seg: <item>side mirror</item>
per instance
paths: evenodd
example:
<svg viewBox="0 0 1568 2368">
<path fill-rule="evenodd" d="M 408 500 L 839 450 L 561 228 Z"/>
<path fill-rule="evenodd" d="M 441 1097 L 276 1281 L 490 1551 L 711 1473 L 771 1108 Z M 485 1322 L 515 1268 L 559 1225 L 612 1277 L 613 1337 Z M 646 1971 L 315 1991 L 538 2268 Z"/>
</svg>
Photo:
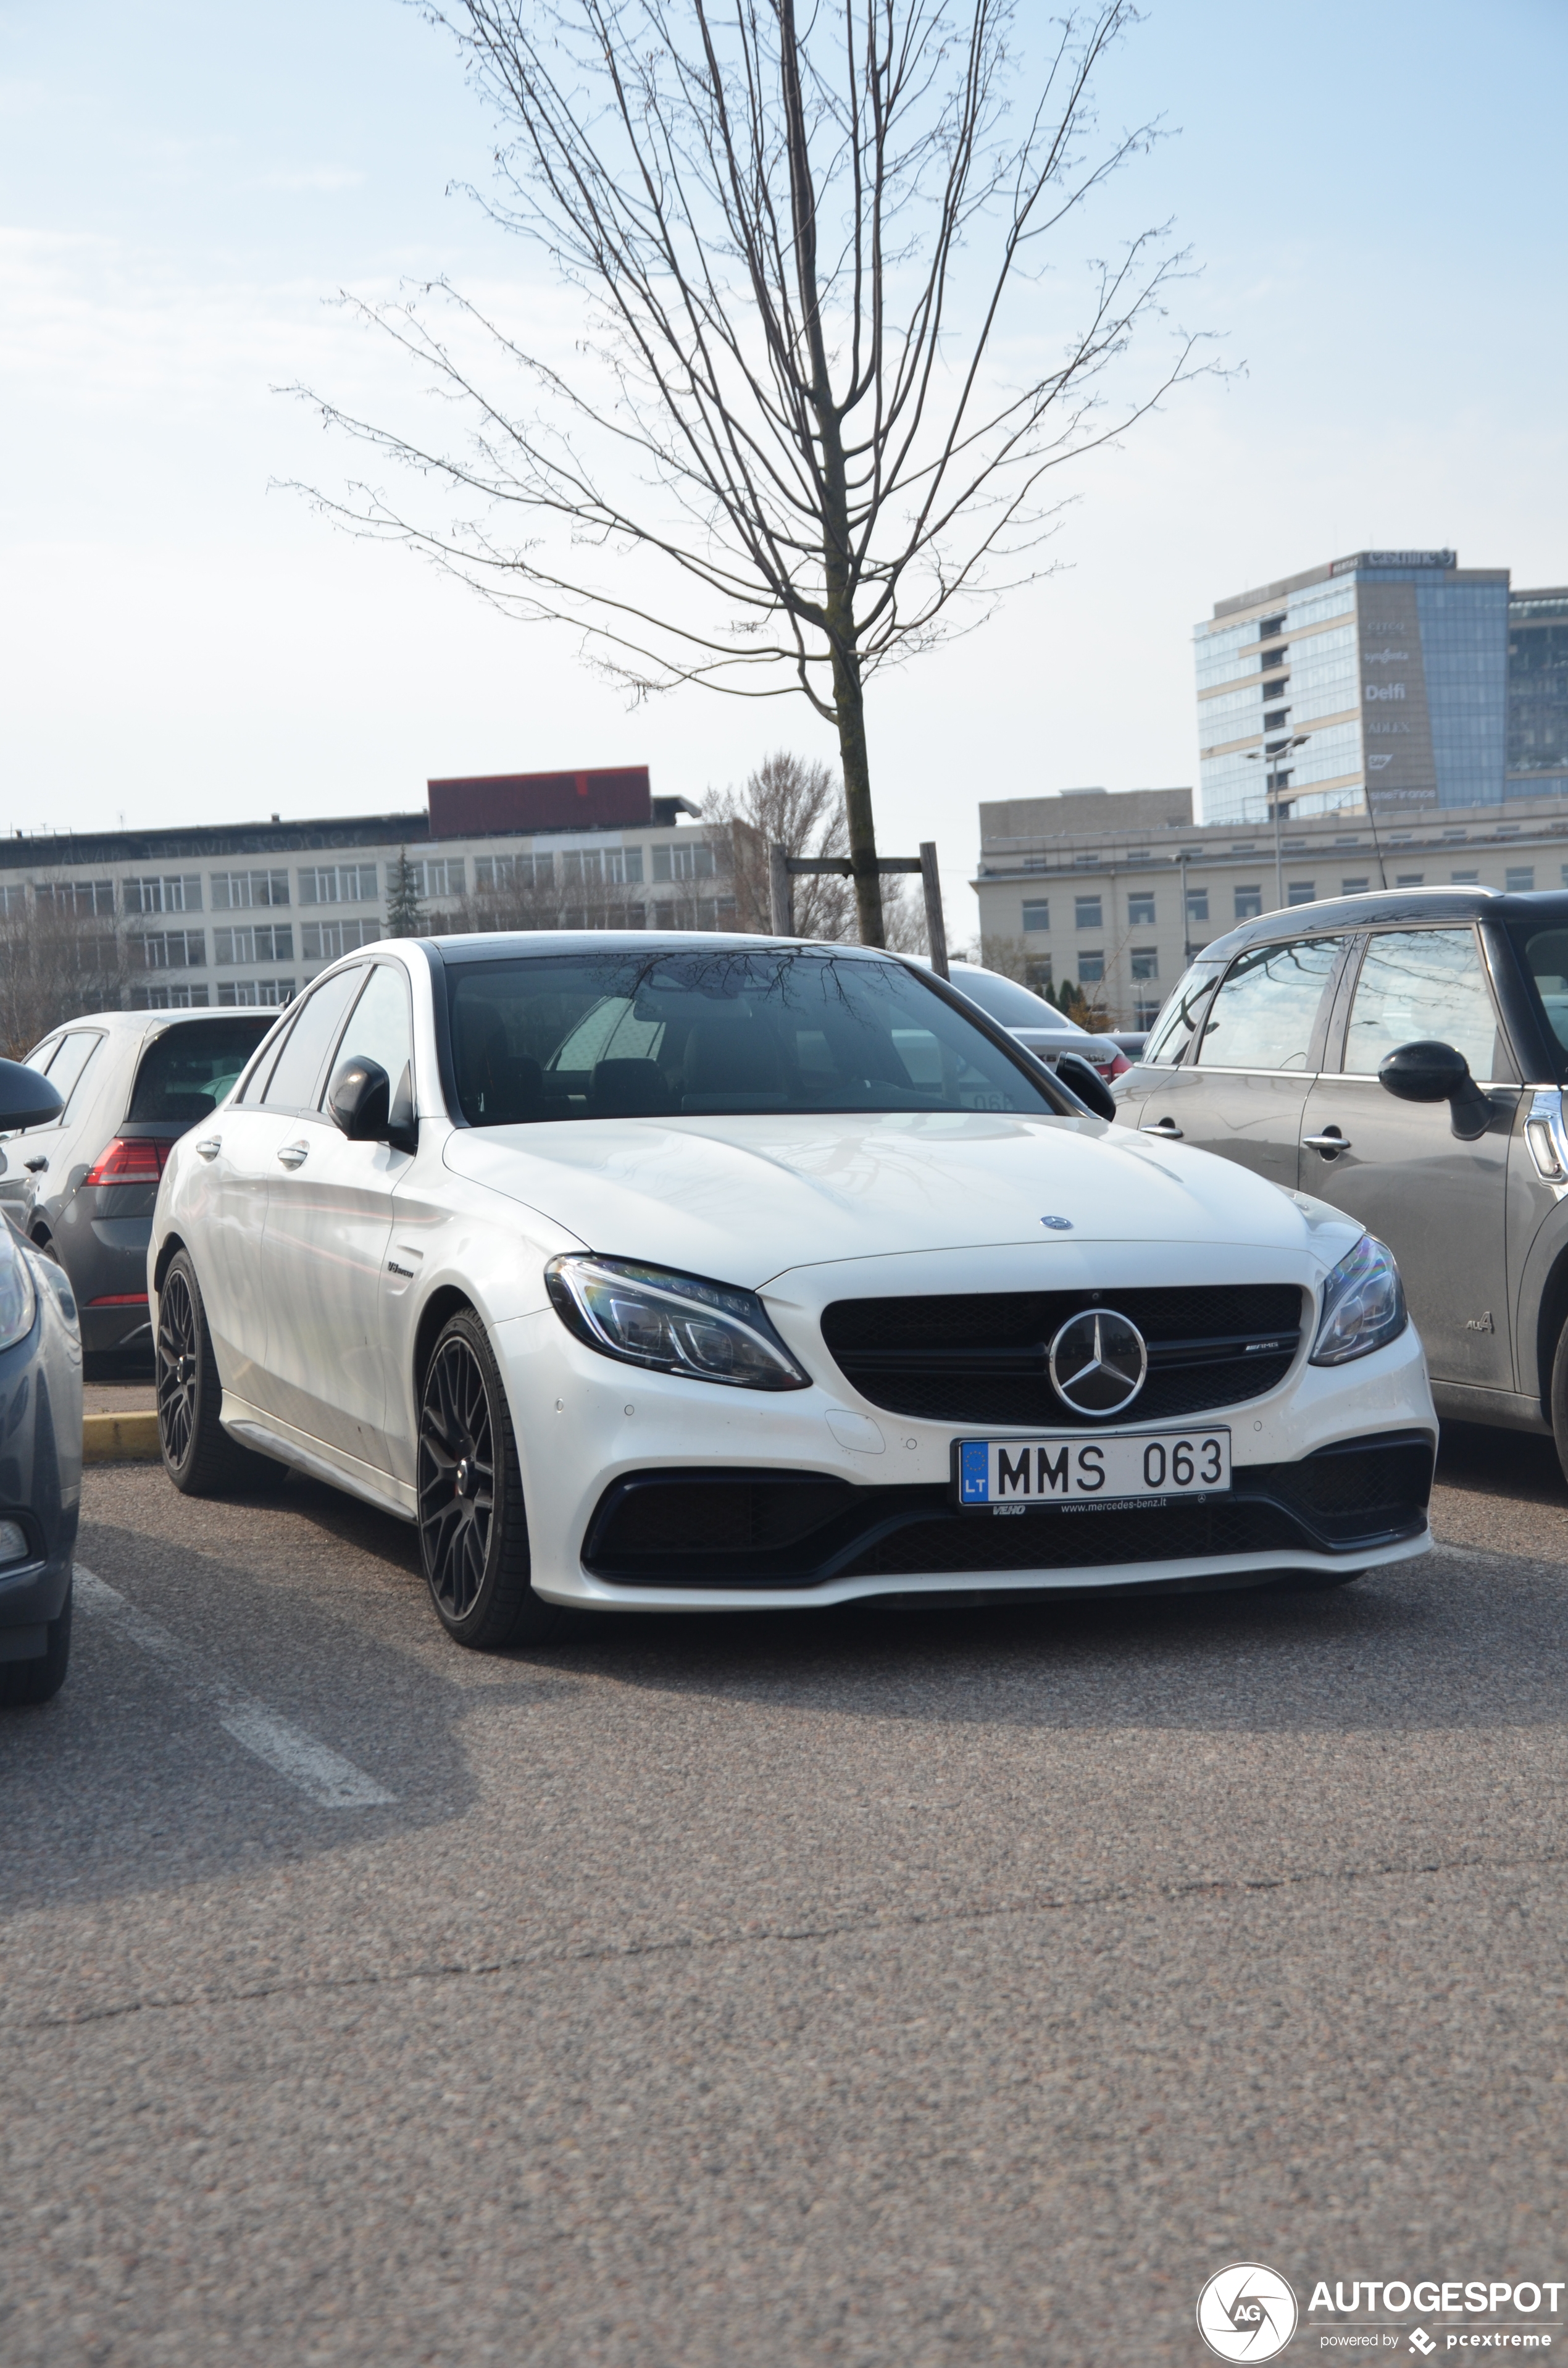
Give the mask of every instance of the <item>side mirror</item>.
<svg viewBox="0 0 1568 2368">
<path fill-rule="evenodd" d="M 1108 1088 L 1091 1064 L 1076 1053 L 1062 1053 L 1051 1064 L 1057 1076 L 1093 1115 L 1108 1121 L 1115 1120 L 1118 1106 Z"/>
<path fill-rule="evenodd" d="M 417 1125 L 410 1106 L 406 1068 L 394 1102 L 390 1078 L 382 1066 L 368 1057 L 351 1056 L 341 1064 L 328 1089 L 327 1109 L 335 1124 L 350 1141 L 387 1142 L 394 1148 L 410 1152 L 417 1148 Z"/>
<path fill-rule="evenodd" d="M 1380 1085 L 1397 1099 L 1416 1103 L 1449 1102 L 1453 1133 L 1461 1140 L 1474 1140 L 1485 1132 L 1494 1113 L 1488 1097 L 1473 1083 L 1465 1056 L 1452 1046 L 1437 1040 L 1418 1040 L 1395 1049 L 1384 1057 L 1378 1070 Z"/>
<path fill-rule="evenodd" d="M 41 1124 L 59 1117 L 64 1106 L 62 1096 L 42 1074 L 14 1061 L 0 1059 L 0 1130 L 21 1129 Z"/>
</svg>

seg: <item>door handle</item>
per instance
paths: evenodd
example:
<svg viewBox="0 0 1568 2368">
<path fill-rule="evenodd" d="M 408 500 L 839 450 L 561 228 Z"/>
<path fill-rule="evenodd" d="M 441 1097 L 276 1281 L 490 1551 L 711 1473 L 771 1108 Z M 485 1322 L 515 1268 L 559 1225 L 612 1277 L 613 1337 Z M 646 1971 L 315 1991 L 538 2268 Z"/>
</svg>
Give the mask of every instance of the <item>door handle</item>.
<svg viewBox="0 0 1568 2368">
<path fill-rule="evenodd" d="M 301 1142 L 282 1146 L 277 1153 L 278 1160 L 291 1170 L 297 1169 L 308 1156 L 309 1145 Z"/>
<path fill-rule="evenodd" d="M 1316 1150 L 1325 1158 L 1331 1159 L 1352 1147 L 1350 1140 L 1343 1135 L 1337 1128 L 1330 1127 L 1324 1133 L 1301 1138 L 1304 1146 Z"/>
<path fill-rule="evenodd" d="M 1166 1117 L 1157 1121 L 1142 1125 L 1139 1131 L 1157 1135 L 1168 1141 L 1184 1141 L 1184 1133 L 1172 1118 Z"/>
<path fill-rule="evenodd" d="M 28 1172 L 33 1174 L 40 1173 L 48 1169 L 49 1162 L 47 1156 L 40 1156 L 24 1162 Z"/>
<path fill-rule="evenodd" d="M 218 1154 L 222 1146 L 222 1136 L 214 1136 L 204 1139 L 194 1146 L 199 1156 L 210 1162 Z"/>
</svg>

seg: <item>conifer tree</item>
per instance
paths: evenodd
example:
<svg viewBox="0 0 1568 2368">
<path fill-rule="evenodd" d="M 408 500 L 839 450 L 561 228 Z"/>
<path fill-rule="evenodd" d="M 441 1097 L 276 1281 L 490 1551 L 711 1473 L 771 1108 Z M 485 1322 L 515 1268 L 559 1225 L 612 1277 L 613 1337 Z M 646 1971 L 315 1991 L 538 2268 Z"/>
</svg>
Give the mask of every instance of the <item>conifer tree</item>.
<svg viewBox="0 0 1568 2368">
<path fill-rule="evenodd" d="M 420 900 L 420 888 L 416 867 L 407 857 L 406 848 L 400 848 L 396 863 L 388 868 L 387 935 L 395 938 L 413 937 L 424 934 L 427 924 Z"/>
</svg>

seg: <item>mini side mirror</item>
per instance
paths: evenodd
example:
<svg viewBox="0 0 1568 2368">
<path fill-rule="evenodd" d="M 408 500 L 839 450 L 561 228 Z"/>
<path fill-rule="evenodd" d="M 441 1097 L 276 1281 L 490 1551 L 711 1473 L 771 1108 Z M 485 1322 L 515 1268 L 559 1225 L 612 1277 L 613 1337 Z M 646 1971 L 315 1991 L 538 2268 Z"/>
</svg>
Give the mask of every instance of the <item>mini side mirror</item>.
<svg viewBox="0 0 1568 2368">
<path fill-rule="evenodd" d="M 59 1117 L 63 1108 L 63 1101 L 58 1091 L 42 1074 L 22 1064 L 0 1058 L 0 1130 L 19 1129 L 42 1124 Z"/>
<path fill-rule="evenodd" d="M 1377 1072 L 1382 1087 L 1399 1099 L 1419 1103 L 1449 1102 L 1453 1133 L 1463 1140 L 1473 1140 L 1485 1132 L 1494 1112 L 1489 1098 L 1473 1083 L 1465 1056 L 1452 1046 L 1437 1040 L 1418 1040 L 1395 1049 L 1384 1057 Z"/>
<path fill-rule="evenodd" d="M 1063 1053 L 1052 1064 L 1057 1076 L 1093 1115 L 1108 1121 L 1115 1120 L 1118 1106 L 1108 1088 L 1091 1064 L 1078 1054 Z"/>
<path fill-rule="evenodd" d="M 350 1141 L 386 1142 L 402 1151 L 417 1149 L 417 1128 L 408 1103 L 406 1069 L 395 1099 L 386 1070 L 379 1064 L 365 1056 L 351 1056 L 341 1064 L 332 1081 L 327 1099 L 328 1110 L 335 1124 Z"/>
</svg>

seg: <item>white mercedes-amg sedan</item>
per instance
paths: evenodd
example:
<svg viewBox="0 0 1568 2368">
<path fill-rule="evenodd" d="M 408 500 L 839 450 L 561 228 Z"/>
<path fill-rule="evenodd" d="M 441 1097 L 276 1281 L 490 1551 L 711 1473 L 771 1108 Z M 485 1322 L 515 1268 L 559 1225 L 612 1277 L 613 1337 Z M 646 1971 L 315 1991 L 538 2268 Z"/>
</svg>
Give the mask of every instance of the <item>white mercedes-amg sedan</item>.
<svg viewBox="0 0 1568 2368">
<path fill-rule="evenodd" d="M 480 936 L 381 943 L 327 970 L 281 1018 L 220 1107 L 173 1147 L 159 1190 L 149 1257 L 164 1461 L 182 1491 L 244 1494 L 293 1466 L 415 1522 L 436 1612 L 459 1643 L 488 1649 L 547 1635 L 562 1606 L 668 1611 L 819 1606 L 872 1595 L 909 1601 L 1088 1588 L 1195 1590 L 1262 1583 L 1329 1586 L 1424 1551 L 1436 1427 L 1422 1354 L 1389 1252 L 1344 1216 L 1219 1158 L 1110 1127 L 983 1015 L 922 968 L 871 950 L 739 938 L 633 934 Z"/>
</svg>

